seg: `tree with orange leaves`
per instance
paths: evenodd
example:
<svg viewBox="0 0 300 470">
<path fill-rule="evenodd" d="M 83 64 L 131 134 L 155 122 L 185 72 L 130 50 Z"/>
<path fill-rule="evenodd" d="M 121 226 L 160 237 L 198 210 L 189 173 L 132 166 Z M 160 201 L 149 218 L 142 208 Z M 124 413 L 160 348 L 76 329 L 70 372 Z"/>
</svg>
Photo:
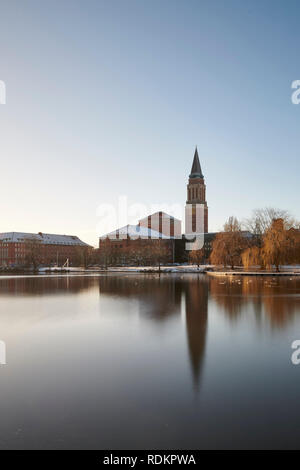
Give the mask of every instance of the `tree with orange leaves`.
<svg viewBox="0 0 300 470">
<path fill-rule="evenodd" d="M 241 229 L 241 225 L 235 217 L 230 217 L 224 226 L 224 232 L 217 234 L 212 246 L 212 252 L 210 258 L 212 264 L 217 265 L 222 265 L 225 267 L 230 266 L 233 270 L 235 265 L 241 265 L 241 256 L 243 252 L 249 245 L 249 240 L 244 235 Z"/>
<path fill-rule="evenodd" d="M 265 265 L 270 268 L 270 267 L 275 266 L 277 271 L 279 271 L 282 264 L 292 262 L 291 258 L 293 243 L 293 235 L 291 231 L 286 229 L 284 219 L 280 218 L 278 219 L 274 219 L 270 227 L 266 232 L 263 237 L 263 242 L 262 255 Z"/>
</svg>

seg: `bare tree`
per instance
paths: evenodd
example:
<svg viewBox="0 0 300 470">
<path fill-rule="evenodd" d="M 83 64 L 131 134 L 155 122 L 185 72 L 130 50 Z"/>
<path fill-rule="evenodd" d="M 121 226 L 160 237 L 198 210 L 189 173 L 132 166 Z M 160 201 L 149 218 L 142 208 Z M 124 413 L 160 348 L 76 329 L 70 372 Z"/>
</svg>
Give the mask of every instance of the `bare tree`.
<svg viewBox="0 0 300 470">
<path fill-rule="evenodd" d="M 88 265 L 92 263 L 94 254 L 93 252 L 93 248 L 88 246 L 77 246 L 76 248 L 75 263 L 79 265 L 85 267 L 83 268 L 87 268 Z"/>
<path fill-rule="evenodd" d="M 261 236 L 266 233 L 271 226 L 274 220 L 279 219 L 283 219 L 287 228 L 295 226 L 295 221 L 287 210 L 278 209 L 278 208 L 267 207 L 262 209 L 255 209 L 252 214 L 251 218 L 245 220 L 244 225 L 245 229 L 249 230 L 252 234 L 256 235 Z"/>
<path fill-rule="evenodd" d="M 190 263 L 195 264 L 199 267 L 197 268 L 199 268 L 204 259 L 205 255 L 203 247 L 202 249 L 196 250 L 191 250 L 189 253 L 189 259 Z"/>
<path fill-rule="evenodd" d="M 228 220 L 225 223 L 223 228 L 224 230 L 224 232 L 241 232 L 241 225 L 237 218 L 233 216 L 230 216 Z"/>
<path fill-rule="evenodd" d="M 104 240 L 101 240 L 99 248 L 99 260 L 101 265 L 105 267 L 106 270 L 108 266 L 109 266 L 111 262 L 112 246 L 112 245 L 109 239 L 108 238 Z"/>
<path fill-rule="evenodd" d="M 26 238 L 25 241 L 25 263 L 30 266 L 32 265 L 34 269 L 35 271 L 39 265 L 42 261 L 42 245 L 41 241 L 37 238 L 33 236 L 32 237 Z"/>
<path fill-rule="evenodd" d="M 148 258 L 149 257 L 148 252 L 147 246 L 143 243 L 144 240 L 139 239 L 132 241 L 132 247 L 130 251 L 130 255 L 128 259 L 130 263 L 138 266 L 143 265 L 145 265 Z"/>
<path fill-rule="evenodd" d="M 149 247 L 149 256 L 150 262 L 155 263 L 153 264 L 158 265 L 159 271 L 160 273 L 161 269 L 161 264 L 167 260 L 168 255 L 169 251 L 167 245 L 164 240 L 160 239 L 155 239 L 151 241 L 151 245 Z"/>
</svg>

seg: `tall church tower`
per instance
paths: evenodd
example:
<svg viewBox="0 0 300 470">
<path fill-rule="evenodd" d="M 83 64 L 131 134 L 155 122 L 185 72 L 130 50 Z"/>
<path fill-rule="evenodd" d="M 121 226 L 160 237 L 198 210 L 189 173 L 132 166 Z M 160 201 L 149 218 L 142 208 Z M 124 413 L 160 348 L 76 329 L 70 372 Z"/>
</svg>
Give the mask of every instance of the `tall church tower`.
<svg viewBox="0 0 300 470">
<path fill-rule="evenodd" d="M 189 181 L 187 187 L 187 199 L 186 203 L 194 205 L 199 204 L 203 204 L 204 208 L 204 221 L 203 225 L 204 233 L 208 233 L 208 208 L 206 198 L 206 187 L 203 174 L 202 172 L 198 154 L 197 148 L 196 146 L 192 167 L 191 172 L 189 176 Z M 195 226 L 194 222 L 192 225 Z"/>
</svg>

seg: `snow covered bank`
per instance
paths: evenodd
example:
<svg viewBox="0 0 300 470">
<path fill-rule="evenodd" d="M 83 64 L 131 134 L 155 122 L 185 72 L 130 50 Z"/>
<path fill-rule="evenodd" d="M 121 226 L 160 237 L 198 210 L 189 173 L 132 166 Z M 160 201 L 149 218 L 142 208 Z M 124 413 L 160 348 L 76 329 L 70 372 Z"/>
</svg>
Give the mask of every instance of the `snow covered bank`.
<svg viewBox="0 0 300 470">
<path fill-rule="evenodd" d="M 199 267 L 195 265 L 180 265 L 176 266 L 160 266 L 160 273 L 204 273 L 207 269 L 211 269 L 211 266 L 203 265 Z M 133 272 L 148 273 L 159 272 L 159 268 L 156 266 L 146 266 L 138 267 L 135 266 L 131 267 L 109 267 L 106 272 Z"/>
<path fill-rule="evenodd" d="M 270 277 L 287 276 L 291 277 L 296 276 L 300 276 L 300 272 L 298 271 L 290 271 L 274 272 L 268 271 L 270 272 L 262 271 L 210 271 L 212 272 L 207 272 L 208 275 L 216 277 L 227 276 L 268 276 Z"/>
</svg>

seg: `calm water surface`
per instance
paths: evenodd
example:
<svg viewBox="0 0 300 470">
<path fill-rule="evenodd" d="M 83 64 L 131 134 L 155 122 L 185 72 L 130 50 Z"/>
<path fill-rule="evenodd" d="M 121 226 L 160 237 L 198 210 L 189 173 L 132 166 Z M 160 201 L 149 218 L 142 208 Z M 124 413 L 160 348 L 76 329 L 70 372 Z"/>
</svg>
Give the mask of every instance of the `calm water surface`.
<svg viewBox="0 0 300 470">
<path fill-rule="evenodd" d="M 30 277 L 0 278 L 0 339 L 6 342 L 7 366 L 0 366 L 0 448 L 68 449 L 73 448 L 116 449 L 171 448 L 300 448 L 300 367 L 291 364 L 291 342 L 300 338 L 300 279 L 270 278 L 215 279 L 199 275 L 114 275 L 98 276 Z"/>
</svg>

